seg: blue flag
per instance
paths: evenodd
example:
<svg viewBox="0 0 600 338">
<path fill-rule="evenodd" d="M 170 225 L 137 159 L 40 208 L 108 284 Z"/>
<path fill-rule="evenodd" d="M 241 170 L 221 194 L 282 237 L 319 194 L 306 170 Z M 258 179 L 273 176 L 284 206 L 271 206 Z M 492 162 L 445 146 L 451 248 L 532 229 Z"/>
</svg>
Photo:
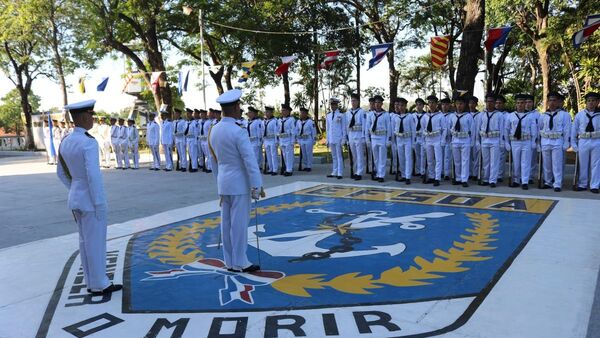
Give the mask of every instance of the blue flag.
<svg viewBox="0 0 600 338">
<path fill-rule="evenodd" d="M 97 91 L 100 91 L 98 92 L 104 91 L 107 85 L 109 79 L 108 77 L 104 77 L 100 83 L 99 83 L 97 87 Z"/>
<path fill-rule="evenodd" d="M 183 76 L 183 72 L 181 70 L 178 74 L 178 91 L 179 95 L 182 95 L 183 92 L 187 90 L 189 74 L 189 69 L 185 74 L 185 76 Z"/>
<path fill-rule="evenodd" d="M 382 44 L 373 46 L 370 47 L 372 55 L 372 57 L 369 61 L 369 68 L 367 69 L 370 69 L 379 63 L 387 53 L 392 47 L 394 43 L 386 43 Z"/>
<path fill-rule="evenodd" d="M 47 115 L 49 128 L 50 136 L 50 152 L 52 157 L 56 157 L 56 151 L 54 147 L 53 136 L 53 123 L 49 112 Z"/>
</svg>

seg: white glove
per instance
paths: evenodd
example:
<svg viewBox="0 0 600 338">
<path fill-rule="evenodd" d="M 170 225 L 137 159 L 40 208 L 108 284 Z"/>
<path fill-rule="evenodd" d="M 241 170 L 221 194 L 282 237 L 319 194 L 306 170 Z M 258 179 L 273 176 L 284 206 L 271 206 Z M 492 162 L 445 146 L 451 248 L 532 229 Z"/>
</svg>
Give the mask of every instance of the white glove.
<svg viewBox="0 0 600 338">
<path fill-rule="evenodd" d="M 506 143 L 505 146 L 506 151 L 510 151 L 511 149 L 511 147 L 509 143 Z"/>
</svg>

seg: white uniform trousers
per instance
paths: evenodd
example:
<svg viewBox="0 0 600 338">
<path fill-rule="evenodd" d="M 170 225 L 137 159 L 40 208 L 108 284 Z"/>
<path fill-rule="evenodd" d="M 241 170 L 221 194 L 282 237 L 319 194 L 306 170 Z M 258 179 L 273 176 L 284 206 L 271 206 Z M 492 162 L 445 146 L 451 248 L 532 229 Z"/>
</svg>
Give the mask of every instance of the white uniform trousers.
<svg viewBox="0 0 600 338">
<path fill-rule="evenodd" d="M 480 160 L 481 152 L 480 154 L 481 149 L 480 148 L 472 147 L 470 154 L 470 167 L 472 175 L 478 177 L 479 173 Z"/>
<path fill-rule="evenodd" d="M 104 140 L 100 146 L 101 154 L 100 160 L 102 165 L 108 167 L 110 166 L 110 158 L 111 142 L 107 140 Z"/>
<path fill-rule="evenodd" d="M 366 172 L 369 172 L 375 175 L 375 167 L 373 159 L 373 150 L 371 142 L 366 142 L 365 144 L 366 164 L 365 162 Z"/>
<path fill-rule="evenodd" d="M 562 188 L 563 170 L 563 160 L 564 154 L 563 145 L 559 143 L 560 144 L 547 144 L 541 146 L 542 153 L 543 179 L 544 184 L 551 185 L 555 188 Z"/>
<path fill-rule="evenodd" d="M 312 168 L 313 162 L 313 149 L 314 143 L 311 141 L 301 141 L 299 142 L 302 154 L 302 168 Z"/>
<path fill-rule="evenodd" d="M 445 177 L 450 177 L 451 175 L 451 163 L 453 155 L 452 156 L 453 151 L 450 142 L 447 142 L 443 147 L 442 145 L 443 155 L 443 173 Z"/>
<path fill-rule="evenodd" d="M 498 138 L 483 138 L 481 147 L 482 161 L 482 181 L 490 183 L 497 183 L 498 178 L 502 177 L 499 173 L 500 169 L 504 164 L 501 158 L 501 152 L 504 148 L 503 146 L 501 149 Z"/>
<path fill-rule="evenodd" d="M 197 139 L 197 145 L 196 145 L 198 152 L 198 156 L 197 154 L 198 159 L 197 163 L 198 163 L 200 168 L 205 168 L 205 159 L 206 155 L 202 146 L 202 141 L 199 139 Z"/>
<path fill-rule="evenodd" d="M 394 142 L 392 142 L 391 145 L 391 173 L 395 173 L 398 167 L 398 159 L 397 144 Z"/>
<path fill-rule="evenodd" d="M 186 138 L 187 149 L 188 149 L 189 154 L 189 158 L 191 162 L 191 168 L 194 169 L 198 169 L 198 153 L 197 140 L 194 136 L 194 138 Z"/>
<path fill-rule="evenodd" d="M 427 160 L 427 178 L 430 179 L 441 180 L 442 171 L 443 165 L 442 157 L 442 153 L 441 136 L 435 136 L 433 137 L 425 137 L 425 148 Z"/>
<path fill-rule="evenodd" d="M 204 168 L 207 170 L 212 170 L 212 155 L 208 146 L 208 142 L 206 141 L 202 141 L 201 144 L 203 153 L 205 157 L 205 159 Z"/>
<path fill-rule="evenodd" d="M 267 166 L 268 170 L 267 172 L 273 173 L 277 173 L 278 172 L 279 164 L 279 160 L 278 156 L 277 151 L 278 148 L 276 143 L 274 142 L 265 142 L 264 144 L 267 160 Z"/>
<path fill-rule="evenodd" d="M 538 173 L 538 165 L 539 155 L 537 151 L 532 151 L 531 154 L 531 164 L 530 175 L 529 180 L 534 180 L 534 177 L 537 177 Z"/>
<path fill-rule="evenodd" d="M 56 156 L 57 154 L 57 158 L 58 160 L 59 148 L 60 144 L 60 140 L 57 140 L 53 139 L 52 141 L 54 146 L 55 152 Z"/>
<path fill-rule="evenodd" d="M 580 188 L 587 188 L 589 178 L 591 177 L 589 184 L 590 189 L 599 189 L 600 185 L 600 139 L 580 139 L 579 142 L 578 152 L 579 160 L 579 168 L 580 170 L 578 184 Z M 591 169 L 591 176 L 589 172 Z"/>
<path fill-rule="evenodd" d="M 262 146 L 260 142 L 252 142 L 252 148 L 254 152 L 258 164 L 259 170 L 262 166 Z"/>
<path fill-rule="evenodd" d="M 386 140 L 380 140 L 372 139 L 371 143 L 372 147 L 373 157 L 374 162 L 375 174 L 374 172 L 376 178 L 384 178 L 386 173 L 387 149 Z"/>
<path fill-rule="evenodd" d="M 166 166 L 165 164 L 165 169 L 170 170 L 174 169 L 173 168 L 173 162 L 172 149 L 172 145 L 168 144 L 162 144 L 163 152 L 165 156 L 165 160 Z"/>
<path fill-rule="evenodd" d="M 413 144 L 414 148 L 415 156 L 415 172 L 420 175 L 424 174 L 425 168 L 425 163 L 426 157 L 425 152 L 425 148 L 421 142 L 417 140 L 417 142 Z"/>
<path fill-rule="evenodd" d="M 179 163 L 179 168 L 177 169 L 187 169 L 188 164 L 187 160 L 186 143 L 185 138 L 176 138 L 175 141 L 176 146 L 177 150 L 177 154 Z"/>
<path fill-rule="evenodd" d="M 122 166 L 122 162 L 120 148 L 120 143 L 118 138 L 111 138 L 111 147 L 113 152 L 115 156 L 115 168 L 119 168 Z"/>
<path fill-rule="evenodd" d="M 511 145 L 513 168 L 513 182 L 523 184 L 527 184 L 530 177 L 531 169 L 531 160 L 532 156 L 531 141 L 519 141 L 515 140 L 511 141 Z"/>
<path fill-rule="evenodd" d="M 294 160 L 294 145 L 292 140 L 291 137 L 290 138 L 286 138 L 281 140 L 280 142 L 280 146 L 281 152 L 282 153 L 285 164 L 285 166 L 284 171 L 289 173 L 293 172 Z"/>
<path fill-rule="evenodd" d="M 77 210 L 73 210 L 74 215 L 79 229 L 79 246 L 81 262 L 87 287 L 95 291 L 104 289 L 111 284 L 106 274 L 106 243 L 107 223 L 106 212 L 97 219 L 95 211 L 90 212 Z"/>
<path fill-rule="evenodd" d="M 396 139 L 396 148 L 399 164 L 398 168 L 403 177 L 407 179 L 411 179 L 412 175 L 413 167 L 413 154 L 412 143 L 410 138 L 402 138 L 400 139 Z"/>
<path fill-rule="evenodd" d="M 504 177 L 505 170 L 507 158 L 508 153 L 504 147 L 505 146 L 500 146 L 499 151 L 498 171 L 497 179 L 500 179 Z"/>
<path fill-rule="evenodd" d="M 336 143 L 329 143 L 329 147 L 332 157 L 332 170 L 331 175 L 336 176 L 343 176 L 343 170 L 344 168 L 343 157 L 341 141 Z"/>
<path fill-rule="evenodd" d="M 129 144 L 127 141 L 121 141 L 120 146 L 121 157 L 123 162 L 123 166 L 124 168 L 128 168 L 130 167 L 129 150 L 130 145 Z"/>
<path fill-rule="evenodd" d="M 139 168 L 139 146 L 138 142 L 133 143 L 129 144 L 129 149 L 133 163 L 133 168 Z"/>
<path fill-rule="evenodd" d="M 356 140 L 350 140 L 349 142 L 350 150 L 353 156 L 354 174 L 362 176 L 365 172 L 366 159 L 365 156 L 365 142 L 358 139 Z"/>
<path fill-rule="evenodd" d="M 54 164 L 55 162 L 56 164 L 54 156 L 52 156 L 51 151 L 51 147 L 52 143 L 53 143 L 51 139 L 44 139 L 44 145 L 46 150 L 48 161 L 48 163 Z"/>
<path fill-rule="evenodd" d="M 251 264 L 247 257 L 248 237 L 248 227 L 250 219 L 250 215 L 251 199 L 248 193 L 243 195 L 221 195 L 221 234 L 223 242 L 223 252 L 225 264 L 227 267 L 239 270 L 247 267 Z"/>
<path fill-rule="evenodd" d="M 468 182 L 470 171 L 470 166 L 471 148 L 470 143 L 460 143 L 456 142 L 451 145 L 452 149 L 453 158 L 454 164 L 454 178 L 456 181 L 465 183 Z"/>
<path fill-rule="evenodd" d="M 150 150 L 153 158 L 153 161 L 151 167 L 153 169 L 160 169 L 160 154 L 159 145 L 149 145 Z"/>
</svg>

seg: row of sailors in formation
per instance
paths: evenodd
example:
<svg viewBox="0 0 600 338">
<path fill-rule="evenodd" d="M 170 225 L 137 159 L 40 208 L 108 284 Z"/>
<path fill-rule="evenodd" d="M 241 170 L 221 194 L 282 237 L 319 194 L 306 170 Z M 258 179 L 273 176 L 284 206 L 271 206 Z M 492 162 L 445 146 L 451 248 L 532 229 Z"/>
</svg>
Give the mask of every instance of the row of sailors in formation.
<svg viewBox="0 0 600 338">
<path fill-rule="evenodd" d="M 139 169 L 139 132 L 133 119 L 128 119 L 126 124 L 124 118 L 106 118 L 98 117 L 98 121 L 89 132 L 99 143 L 101 167 L 109 168 L 111 159 L 111 149 L 115 156 L 115 168 L 120 169 Z M 53 123 L 52 135 L 47 121 L 44 121 L 44 139 L 49 164 L 56 164 L 56 157 L 52 155 L 49 140 L 52 139 L 55 152 L 57 155 L 62 139 L 72 132 L 72 129 L 68 129 L 60 127 L 53 127 L 58 124 Z"/>
<path fill-rule="evenodd" d="M 454 98 L 454 108 L 450 99 L 439 100 L 434 95 L 427 97 L 428 112 L 425 112 L 425 100 L 416 99 L 416 112 L 407 113 L 407 100 L 399 98 L 394 101 L 394 111 L 389 113 L 382 110 L 383 98 L 378 95 L 370 99 L 370 109 L 367 113 L 360 108 L 358 95 L 352 95 L 352 108 L 344 114 L 338 110 L 339 100 L 330 100 L 331 111 L 327 115 L 327 142 L 333 158 L 332 173 L 327 176 L 341 178 L 343 171 L 342 146 L 348 143 L 353 164 L 352 173 L 354 179 L 360 180 L 371 162 L 372 179 L 383 182 L 386 174 L 386 163 L 389 146 L 392 154 L 390 173 L 397 173 L 396 179 L 410 184 L 413 173 L 424 178 L 424 182 L 438 186 L 442 178 L 467 187 L 469 178 L 479 180 L 481 184 L 493 187 L 504 177 L 504 167 L 508 156 L 510 186 L 527 189 L 538 169 L 538 160 L 542 163 L 539 173 L 540 187 L 560 191 L 562 186 L 564 161 L 564 152 L 571 147 L 578 153 L 577 190 L 585 190 L 589 186 L 592 192 L 597 193 L 600 185 L 600 94 L 591 92 L 585 96 L 586 108 L 578 113 L 572 123 L 570 114 L 563 109 L 564 96 L 556 92 L 548 94 L 548 110 L 542 114 L 535 110 L 533 96 L 524 94 L 515 95 L 517 110 L 511 113 L 504 110 L 505 100 L 503 96 L 490 94 L 485 96 L 485 108 L 483 112 L 476 111 L 477 97 L 458 96 Z"/>
</svg>

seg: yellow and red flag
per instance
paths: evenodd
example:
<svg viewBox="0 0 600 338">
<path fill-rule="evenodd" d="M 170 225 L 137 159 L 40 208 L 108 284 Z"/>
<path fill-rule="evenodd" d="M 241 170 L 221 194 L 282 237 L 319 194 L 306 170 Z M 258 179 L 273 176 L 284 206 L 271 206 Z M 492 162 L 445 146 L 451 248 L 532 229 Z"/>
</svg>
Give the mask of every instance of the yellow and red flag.
<svg viewBox="0 0 600 338">
<path fill-rule="evenodd" d="M 445 65 L 447 58 L 449 42 L 450 42 L 450 36 L 437 36 L 431 38 L 431 50 L 432 64 L 434 68 L 441 68 Z"/>
</svg>

